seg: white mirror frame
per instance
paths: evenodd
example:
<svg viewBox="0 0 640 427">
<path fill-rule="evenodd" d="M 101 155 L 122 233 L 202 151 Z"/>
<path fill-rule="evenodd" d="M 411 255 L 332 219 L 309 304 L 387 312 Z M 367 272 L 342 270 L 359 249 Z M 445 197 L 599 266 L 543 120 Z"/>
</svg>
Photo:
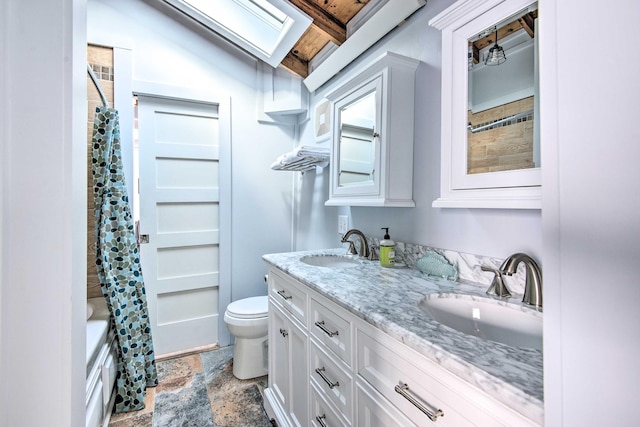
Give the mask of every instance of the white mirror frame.
<svg viewBox="0 0 640 427">
<path fill-rule="evenodd" d="M 531 0 L 460 0 L 429 21 L 430 25 L 442 31 L 442 68 L 441 193 L 439 198 L 433 202 L 432 207 L 462 208 L 541 209 L 541 170 L 537 168 L 467 175 L 467 130 L 468 88 L 467 82 L 468 64 L 468 40 L 482 31 L 535 2 Z"/>
<path fill-rule="evenodd" d="M 331 167 L 332 196 L 374 196 L 380 194 L 380 180 L 383 173 L 381 166 L 381 137 L 386 139 L 386 135 L 379 135 L 381 127 L 381 116 L 383 97 L 382 89 L 383 77 L 378 75 L 355 90 L 334 103 L 334 112 L 335 122 L 333 140 L 333 152 L 332 162 L 335 167 Z M 374 95 L 374 134 L 372 141 L 374 149 L 372 171 L 367 180 L 348 184 L 341 184 L 340 179 L 342 171 L 342 122 L 342 110 L 346 107 L 351 106 L 367 95 L 373 93 Z"/>
</svg>

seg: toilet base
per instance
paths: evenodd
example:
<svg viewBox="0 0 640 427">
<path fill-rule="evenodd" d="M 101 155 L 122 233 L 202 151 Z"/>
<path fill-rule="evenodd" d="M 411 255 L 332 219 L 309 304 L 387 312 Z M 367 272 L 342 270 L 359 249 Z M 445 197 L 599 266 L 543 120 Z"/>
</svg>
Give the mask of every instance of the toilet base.
<svg viewBox="0 0 640 427">
<path fill-rule="evenodd" d="M 249 379 L 264 376 L 268 374 L 268 335 L 260 338 L 246 339 L 236 337 L 234 350 L 233 371 L 233 375 L 239 379 Z"/>
</svg>

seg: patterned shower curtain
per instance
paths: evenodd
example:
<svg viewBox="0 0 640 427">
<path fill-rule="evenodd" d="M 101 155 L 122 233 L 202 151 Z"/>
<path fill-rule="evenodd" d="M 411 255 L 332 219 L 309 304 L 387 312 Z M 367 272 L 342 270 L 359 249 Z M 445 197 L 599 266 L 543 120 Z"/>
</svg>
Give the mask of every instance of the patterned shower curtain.
<svg viewBox="0 0 640 427">
<path fill-rule="evenodd" d="M 116 403 L 114 412 L 126 412 L 144 408 L 145 387 L 157 386 L 157 376 L 145 290 L 134 229 L 126 188 L 121 157 L 118 112 L 111 108 L 97 107 L 94 122 L 92 144 L 92 168 L 96 227 L 97 269 L 102 291 L 110 311 L 119 347 Z"/>
</svg>

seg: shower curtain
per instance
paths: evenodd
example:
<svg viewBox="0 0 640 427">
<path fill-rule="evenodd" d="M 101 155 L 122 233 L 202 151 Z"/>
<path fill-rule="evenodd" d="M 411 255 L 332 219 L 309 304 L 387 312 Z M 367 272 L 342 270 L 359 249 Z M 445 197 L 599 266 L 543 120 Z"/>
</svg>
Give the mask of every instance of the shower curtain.
<svg viewBox="0 0 640 427">
<path fill-rule="evenodd" d="M 157 386 L 157 376 L 144 283 L 140 264 L 138 245 L 136 241 L 123 170 L 120 147 L 118 112 L 114 108 L 97 107 L 94 122 L 92 144 L 92 167 L 96 229 L 96 263 L 102 291 L 110 311 L 119 348 L 116 401 L 115 412 L 126 412 L 144 408 L 145 388 Z"/>
</svg>

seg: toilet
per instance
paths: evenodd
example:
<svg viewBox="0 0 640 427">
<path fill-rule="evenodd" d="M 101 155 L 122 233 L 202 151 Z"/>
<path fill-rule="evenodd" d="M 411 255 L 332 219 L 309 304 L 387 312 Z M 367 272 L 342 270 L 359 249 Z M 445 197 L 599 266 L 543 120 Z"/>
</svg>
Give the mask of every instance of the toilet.
<svg viewBox="0 0 640 427">
<path fill-rule="evenodd" d="M 268 349 L 268 296 L 263 296 L 247 298 L 235 301 L 228 305 L 224 315 L 224 320 L 230 333 L 235 336 L 235 342 L 233 364 L 233 375 L 240 379 L 249 379 L 267 375 L 268 369 L 268 359 L 267 355 Z"/>
</svg>

